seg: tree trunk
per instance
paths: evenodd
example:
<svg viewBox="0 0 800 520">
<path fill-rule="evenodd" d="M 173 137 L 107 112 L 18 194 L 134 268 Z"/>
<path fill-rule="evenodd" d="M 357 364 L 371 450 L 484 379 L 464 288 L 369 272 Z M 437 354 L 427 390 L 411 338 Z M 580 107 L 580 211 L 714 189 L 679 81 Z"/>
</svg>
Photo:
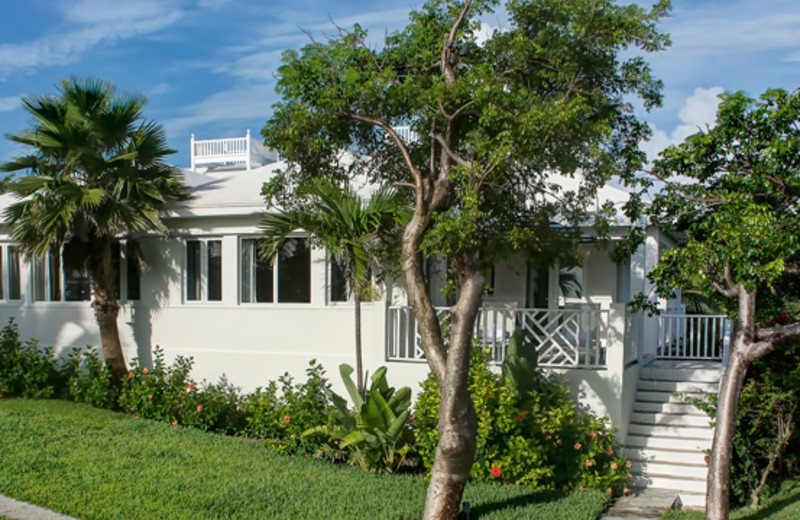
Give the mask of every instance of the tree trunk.
<svg viewBox="0 0 800 520">
<path fill-rule="evenodd" d="M 457 262 L 461 291 L 457 304 L 451 308 L 450 343 L 447 358 L 447 368 L 444 380 L 439 386 L 441 398 L 438 424 L 439 438 L 425 504 L 423 520 L 455 520 L 459 512 L 464 489 L 469 476 L 476 452 L 477 422 L 474 406 L 468 390 L 468 378 L 474 326 L 481 300 L 485 280 L 473 258 L 463 253 Z"/>
<path fill-rule="evenodd" d="M 730 477 L 733 453 L 732 445 L 736 427 L 739 397 L 744 383 L 748 364 L 742 352 L 743 333 L 739 332 L 734 343 L 733 351 L 730 355 L 721 384 L 718 400 L 715 431 L 709 463 L 707 484 L 706 503 L 706 520 L 728 520 L 730 504 Z"/>
<path fill-rule="evenodd" d="M 365 393 L 362 354 L 361 318 L 361 296 L 359 290 L 355 289 L 353 292 L 354 300 L 355 324 L 355 350 L 356 362 L 357 386 L 359 394 L 364 398 Z"/>
<path fill-rule="evenodd" d="M 119 306 L 116 299 L 115 287 L 119 272 L 114 268 L 112 250 L 113 238 L 105 236 L 99 236 L 90 241 L 94 298 L 92 305 L 100 332 L 103 355 L 103 359 L 111 371 L 114 385 L 119 388 L 127 371 L 127 365 L 125 361 L 120 339 L 118 325 Z"/>
<path fill-rule="evenodd" d="M 733 442 L 736 426 L 739 400 L 748 367 L 751 361 L 749 352 L 755 339 L 755 313 L 756 295 L 755 291 L 748 292 L 740 285 L 738 289 L 739 309 L 737 331 L 722 378 L 718 398 L 715 430 L 708 470 L 706 500 L 706 520 L 728 520 L 730 505 L 730 477 L 733 453 Z"/>
</svg>

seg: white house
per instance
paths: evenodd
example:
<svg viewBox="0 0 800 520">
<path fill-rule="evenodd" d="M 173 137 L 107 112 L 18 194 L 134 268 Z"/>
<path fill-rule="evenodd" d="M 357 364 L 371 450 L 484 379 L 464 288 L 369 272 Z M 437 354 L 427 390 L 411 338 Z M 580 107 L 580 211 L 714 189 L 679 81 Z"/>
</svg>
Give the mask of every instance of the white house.
<svg viewBox="0 0 800 520">
<path fill-rule="evenodd" d="M 196 377 L 215 381 L 224 373 L 232 383 L 249 391 L 288 372 L 301 379 L 312 357 L 326 366 L 331 381 L 338 385 L 338 364 L 353 363 L 354 327 L 352 302 L 348 302 L 337 270 L 324 250 L 310 248 L 302 236 L 293 237 L 272 267 L 256 255 L 260 222 L 265 210 L 260 187 L 284 164 L 249 138 L 192 141 L 192 168 L 183 172 L 194 198 L 169 206 L 165 219 L 172 232 L 168 238 L 147 236 L 137 240 L 147 262 L 141 271 L 128 260 L 128 242 L 119 246 L 121 312 L 119 322 L 126 358 L 149 363 L 154 346 L 161 345 L 169 359 L 177 355 L 194 356 Z M 537 270 L 519 256 L 497 264 L 492 272 L 492 293 L 486 297 L 475 331 L 491 350 L 495 361 L 501 362 L 510 333 L 518 329 L 538 345 L 540 365 L 565 373 L 579 404 L 609 416 L 636 462 L 635 470 L 642 483 L 694 492 L 685 496 L 687 504 L 700 500 L 706 474 L 702 451 L 712 436 L 704 416 L 672 396 L 673 391 L 713 390 L 718 375 L 725 318 L 708 316 L 688 317 L 676 311 L 651 319 L 625 311 L 632 294 L 650 290 L 645 275 L 669 243 L 654 230 L 629 262 L 617 265 L 591 241 L 589 230 L 580 247 L 586 254 L 582 268 Z M 70 347 L 100 344 L 98 329 L 89 302 L 89 278 L 82 259 L 66 245 L 60 253 L 28 263 L 19 256 L 6 228 L 0 228 L 0 322 L 15 318 L 25 338 L 35 338 L 63 353 Z M 383 286 L 380 298 L 363 305 L 364 364 L 370 371 L 387 364 L 390 384 L 415 387 L 429 372 L 417 342 L 416 324 L 401 287 Z M 429 276 L 434 302 L 446 312 L 447 303 L 439 290 L 445 280 L 433 261 Z M 625 190 L 606 186 L 596 202 L 628 200 Z M 0 208 L 12 202 L 10 194 L 1 196 Z M 620 237 L 627 231 L 622 225 L 614 232 Z"/>
</svg>

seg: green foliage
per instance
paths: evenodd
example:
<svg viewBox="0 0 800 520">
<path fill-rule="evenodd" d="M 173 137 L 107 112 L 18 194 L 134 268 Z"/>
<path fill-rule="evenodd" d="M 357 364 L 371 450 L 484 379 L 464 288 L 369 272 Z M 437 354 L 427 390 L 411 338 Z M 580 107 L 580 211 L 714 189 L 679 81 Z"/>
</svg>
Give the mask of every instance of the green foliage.
<svg viewBox="0 0 800 520">
<path fill-rule="evenodd" d="M 530 372 L 524 386 L 518 387 L 514 381 L 498 376 L 488 367 L 489 355 L 476 347 L 471 358 L 469 387 L 478 417 L 477 453 L 471 474 L 472 479 L 523 484 L 538 489 L 564 490 L 592 487 L 620 494 L 628 483 L 627 460 L 618 455 L 613 444 L 614 432 L 608 425 L 607 419 L 577 411 L 559 375 L 545 376 L 537 370 Z M 438 439 L 437 424 L 440 398 L 438 387 L 430 376 L 424 383 L 415 408 L 416 414 L 418 450 L 426 468 L 431 469 Z"/>
<path fill-rule="evenodd" d="M 800 415 L 798 411 L 800 380 L 800 346 L 794 344 L 791 348 L 778 352 L 756 362 L 750 369 L 740 397 L 733 446 L 733 463 L 731 469 L 731 488 L 734 506 L 745 506 L 752 503 L 754 493 L 767 472 L 765 483 L 759 498 L 772 496 L 780 490 L 783 484 L 800 476 Z M 700 398 L 686 398 L 715 421 L 717 409 L 717 395 L 705 394 Z M 771 460 L 774 466 L 767 471 Z"/>
<path fill-rule="evenodd" d="M 731 520 L 794 520 L 800 517 L 800 483 L 795 481 L 785 483 L 778 493 L 768 499 L 757 509 L 746 507 L 731 512 L 730 516 Z M 703 520 L 704 516 L 701 511 L 675 510 L 670 510 L 661 516 L 661 520 Z"/>
<path fill-rule="evenodd" d="M 45 398 L 54 396 L 59 394 L 63 387 L 63 379 L 60 373 L 51 348 L 40 348 L 36 340 L 31 340 L 23 344 L 20 339 L 19 329 L 12 318 L 0 333 L 0 396 L 5 397 L 16 396 L 38 398 Z"/>
<path fill-rule="evenodd" d="M 108 520 L 161 520 L 165 518 L 189 518 L 203 520 L 279 518 L 283 520 L 332 519 L 411 520 L 421 516 L 427 483 L 421 478 L 405 475 L 375 475 L 342 465 L 333 465 L 308 458 L 265 453 L 262 444 L 180 428 L 62 401 L 1 400 L 0 405 L 0 430 L 4 435 L 0 447 L 0 479 L 3 495 L 34 503 L 77 518 L 102 518 Z M 533 491 L 527 487 L 468 484 L 464 497 L 471 502 L 473 514 L 482 520 L 595 520 L 607 506 L 607 494 L 595 492 L 576 492 L 569 495 Z"/>
<path fill-rule="evenodd" d="M 303 436 L 321 434 L 326 435 L 333 446 L 325 446 L 321 453 L 331 453 L 343 456 L 351 464 L 374 471 L 394 472 L 409 464 L 413 465 L 414 461 L 409 459 L 413 446 L 413 434 L 409 424 L 411 397 L 410 387 L 404 387 L 396 391 L 388 385 L 386 378 L 386 367 L 379 368 L 371 377 L 371 385 L 363 397 L 351 379 L 353 368 L 343 363 L 340 367 L 341 376 L 355 408 L 351 409 L 344 398 L 331 391 L 330 397 L 335 408 L 329 416 L 328 423 L 308 430 Z"/>
<path fill-rule="evenodd" d="M 303 432 L 319 424 L 321 418 L 328 416 L 332 408 L 328 392 L 330 385 L 326 378 L 324 368 L 313 359 L 306 370 L 306 382 L 296 383 L 288 373 L 279 378 L 278 382 L 272 381 L 265 387 L 260 388 L 242 398 L 245 424 L 236 434 L 265 439 L 269 450 L 280 453 L 291 454 L 313 454 L 319 449 L 322 439 L 320 435 L 304 436 Z"/>
<path fill-rule="evenodd" d="M 71 352 L 63 368 L 64 376 L 67 380 L 68 398 L 78 403 L 85 403 L 100 408 L 107 408 L 114 405 L 116 394 L 110 371 L 103 361 L 99 359 L 99 355 L 96 349 L 90 346 L 85 349 L 76 349 Z"/>
</svg>

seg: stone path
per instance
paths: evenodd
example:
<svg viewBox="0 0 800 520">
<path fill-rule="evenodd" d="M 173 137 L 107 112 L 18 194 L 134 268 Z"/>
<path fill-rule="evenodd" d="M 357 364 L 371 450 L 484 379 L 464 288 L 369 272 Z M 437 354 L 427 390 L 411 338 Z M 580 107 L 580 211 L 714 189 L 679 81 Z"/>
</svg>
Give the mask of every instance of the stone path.
<svg viewBox="0 0 800 520">
<path fill-rule="evenodd" d="M 630 494 L 619 499 L 600 520 L 656 520 L 668 509 L 680 507 L 681 503 L 677 492 L 673 491 L 651 488 L 641 490 L 635 490 Z"/>
<path fill-rule="evenodd" d="M 0 515 L 12 520 L 77 520 L 75 518 L 56 513 L 50 510 L 0 495 Z"/>
</svg>

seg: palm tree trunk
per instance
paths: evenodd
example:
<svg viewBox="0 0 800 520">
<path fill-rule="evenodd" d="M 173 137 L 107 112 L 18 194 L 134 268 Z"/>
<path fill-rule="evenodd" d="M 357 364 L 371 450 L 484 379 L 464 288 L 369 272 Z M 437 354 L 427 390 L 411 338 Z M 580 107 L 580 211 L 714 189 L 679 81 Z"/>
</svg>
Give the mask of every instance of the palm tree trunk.
<svg viewBox="0 0 800 520">
<path fill-rule="evenodd" d="M 113 238 L 105 236 L 95 238 L 92 242 L 92 252 L 94 257 L 92 273 L 94 289 L 94 298 L 92 305 L 99 328 L 104 361 L 111 371 L 115 386 L 119 387 L 127 371 L 127 366 L 125 361 L 119 334 L 118 323 L 119 306 L 116 300 L 115 287 L 118 274 L 113 263 L 112 248 Z"/>
<path fill-rule="evenodd" d="M 364 379 L 362 353 L 361 317 L 361 296 L 359 290 L 357 289 L 353 291 L 354 299 L 355 325 L 355 348 L 356 362 L 357 384 L 358 391 L 363 399 L 365 390 L 364 385 Z"/>
</svg>

